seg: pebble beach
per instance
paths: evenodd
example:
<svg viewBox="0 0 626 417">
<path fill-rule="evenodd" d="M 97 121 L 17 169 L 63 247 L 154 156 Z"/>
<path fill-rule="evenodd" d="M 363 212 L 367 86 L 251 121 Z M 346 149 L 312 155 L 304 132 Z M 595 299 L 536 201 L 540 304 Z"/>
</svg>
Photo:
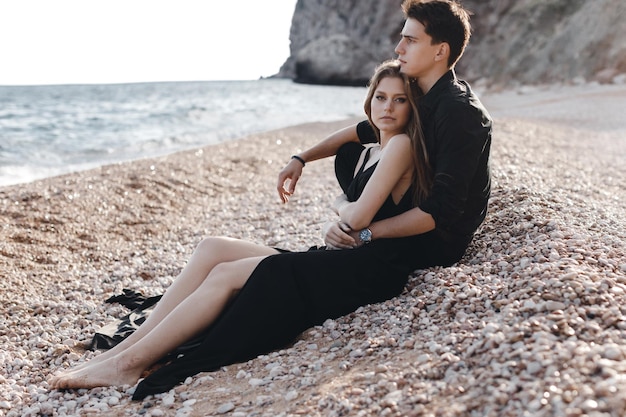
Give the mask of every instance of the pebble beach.
<svg viewBox="0 0 626 417">
<path fill-rule="evenodd" d="M 338 192 L 331 159 L 309 163 L 289 204 L 280 204 L 276 190 L 277 174 L 291 156 L 356 120 L 300 125 L 161 157 L 116 164 L 19 185 L 0 187 L 0 360 L 0 417 L 46 416 L 306 416 L 501 416 L 616 417 L 626 415 L 626 121 L 626 85 L 593 85 L 529 87 L 480 95 L 495 120 L 492 148 L 493 187 L 489 214 L 464 258 L 455 266 L 414 271 L 404 292 L 393 300 L 361 308 L 352 314 L 307 330 L 292 346 L 210 373 L 200 373 L 168 392 L 137 402 L 131 401 L 133 387 L 110 387 L 88 390 L 50 391 L 45 380 L 53 373 L 88 360 L 97 354 L 85 349 L 96 330 L 129 312 L 122 306 L 104 302 L 127 287 L 148 296 L 162 294 L 181 269 L 197 243 L 207 235 L 224 235 L 297 251 L 321 243 L 320 225 L 334 216 L 329 207 Z"/>
</svg>

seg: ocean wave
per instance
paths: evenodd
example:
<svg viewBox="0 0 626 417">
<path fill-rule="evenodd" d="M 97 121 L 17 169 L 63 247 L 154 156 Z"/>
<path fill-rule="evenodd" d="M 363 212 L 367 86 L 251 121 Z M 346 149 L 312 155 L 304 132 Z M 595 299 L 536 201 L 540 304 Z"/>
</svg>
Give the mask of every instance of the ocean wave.
<svg viewBox="0 0 626 417">
<path fill-rule="evenodd" d="M 106 164 L 161 155 L 229 140 L 250 134 L 307 122 L 340 120 L 362 114 L 362 104 L 366 89 L 357 87 L 336 87 L 295 84 L 289 80 L 266 79 L 254 81 L 151 83 L 127 84 L 0 87 L 0 139 L 2 144 L 0 158 L 0 185 L 16 184 Z"/>
</svg>

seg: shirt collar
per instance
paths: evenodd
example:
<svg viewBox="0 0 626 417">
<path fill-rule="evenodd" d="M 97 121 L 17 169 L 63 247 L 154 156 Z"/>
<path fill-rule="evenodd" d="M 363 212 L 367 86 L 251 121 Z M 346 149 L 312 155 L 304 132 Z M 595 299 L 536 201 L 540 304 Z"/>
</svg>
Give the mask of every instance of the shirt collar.
<svg viewBox="0 0 626 417">
<path fill-rule="evenodd" d="M 456 75 L 453 68 L 449 70 L 437 80 L 437 81 L 425 95 L 421 97 L 419 101 L 421 106 L 423 106 L 426 108 L 431 108 L 435 103 L 441 92 L 447 88 L 445 87 L 451 83 L 456 81 Z"/>
</svg>

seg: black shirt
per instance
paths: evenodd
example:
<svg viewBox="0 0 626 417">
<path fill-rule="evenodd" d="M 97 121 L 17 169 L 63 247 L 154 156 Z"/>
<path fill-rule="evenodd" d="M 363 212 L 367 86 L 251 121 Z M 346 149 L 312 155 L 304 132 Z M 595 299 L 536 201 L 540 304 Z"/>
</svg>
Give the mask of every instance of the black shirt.
<svg viewBox="0 0 626 417">
<path fill-rule="evenodd" d="M 440 78 L 426 94 L 418 99 L 418 105 L 429 161 L 434 174 L 434 181 L 430 196 L 419 204 L 419 208 L 428 213 L 434 218 L 437 230 L 447 237 L 472 235 L 485 218 L 490 191 L 489 159 L 491 139 L 492 119 L 477 97 L 471 90 L 469 84 L 456 78 L 454 71 L 450 70 Z M 368 121 L 363 121 L 356 128 L 360 140 L 364 143 L 376 142 L 376 137 Z"/>
</svg>

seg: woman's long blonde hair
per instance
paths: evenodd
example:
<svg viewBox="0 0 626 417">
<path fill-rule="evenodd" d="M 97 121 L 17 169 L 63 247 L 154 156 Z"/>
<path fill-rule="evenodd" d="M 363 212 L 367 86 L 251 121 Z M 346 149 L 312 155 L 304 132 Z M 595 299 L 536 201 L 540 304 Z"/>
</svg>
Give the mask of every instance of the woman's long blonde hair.
<svg viewBox="0 0 626 417">
<path fill-rule="evenodd" d="M 403 81 L 404 87 L 411 109 L 411 113 L 405 131 L 412 143 L 414 167 L 413 174 L 413 182 L 415 186 L 415 192 L 413 198 L 414 205 L 417 205 L 429 195 L 432 187 L 433 181 L 432 171 L 430 166 L 416 101 L 418 97 L 422 95 L 417 83 L 411 81 L 408 76 L 402 73 L 400 64 L 398 60 L 388 60 L 380 64 L 376 69 L 374 74 L 368 84 L 368 92 L 365 100 L 364 107 L 365 112 L 379 142 L 380 142 L 380 131 L 374 123 L 371 117 L 371 102 L 378 86 L 382 79 L 387 78 L 398 78 Z"/>
</svg>

